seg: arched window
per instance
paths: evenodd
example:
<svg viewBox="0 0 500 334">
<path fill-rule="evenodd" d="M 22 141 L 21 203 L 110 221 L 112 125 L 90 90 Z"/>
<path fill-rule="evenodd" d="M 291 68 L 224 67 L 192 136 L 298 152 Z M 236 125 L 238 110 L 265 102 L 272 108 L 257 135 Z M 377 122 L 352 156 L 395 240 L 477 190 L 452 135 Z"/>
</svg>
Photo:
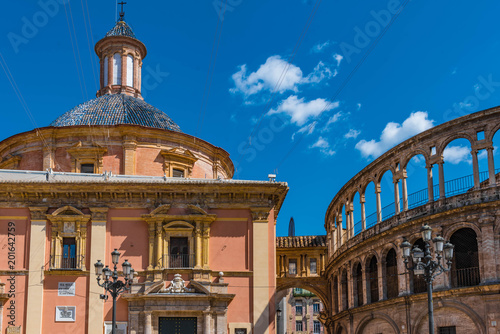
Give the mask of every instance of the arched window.
<svg viewBox="0 0 500 334">
<path fill-rule="evenodd" d="M 134 69 L 134 60 L 132 55 L 128 55 L 127 58 L 127 72 L 126 85 L 132 87 L 133 87 Z"/>
<path fill-rule="evenodd" d="M 362 267 L 360 263 L 359 262 L 355 268 L 354 275 L 354 281 L 353 288 L 356 289 L 354 297 L 355 297 L 355 306 L 362 306 L 363 304 L 363 288 L 362 271 Z"/>
<path fill-rule="evenodd" d="M 342 273 L 341 280 L 341 286 L 342 306 L 342 310 L 347 310 L 348 308 L 348 287 L 347 272 L 345 269 Z"/>
<path fill-rule="evenodd" d="M 106 86 L 108 85 L 108 81 L 109 65 L 109 61 L 107 55 L 104 59 L 104 86 Z"/>
<path fill-rule="evenodd" d="M 122 70 L 121 56 L 119 53 L 115 53 L 113 56 L 113 85 L 119 85 L 121 84 Z"/>
<path fill-rule="evenodd" d="M 414 293 L 422 293 L 427 291 L 427 284 L 425 280 L 422 275 L 418 275 L 412 274 L 413 292 Z M 421 238 L 417 240 L 416 240 L 413 246 L 414 247 L 415 245 L 423 251 L 425 250 L 425 244 L 422 238 Z"/>
<path fill-rule="evenodd" d="M 332 296 L 334 308 L 335 313 L 337 313 L 339 312 L 338 297 L 338 280 L 337 276 L 334 277 L 333 286 L 333 291 Z"/>
<path fill-rule="evenodd" d="M 478 253 L 478 249 L 477 236 L 474 230 L 470 228 L 463 228 L 453 233 L 449 241 L 455 246 L 454 251 L 454 258 L 452 264 L 451 276 L 452 280 L 452 287 L 472 286 L 480 284 L 480 277 Z"/>
<path fill-rule="evenodd" d="M 398 296 L 398 283 L 397 262 L 397 258 L 395 250 L 392 247 L 387 254 L 386 259 L 386 281 L 385 279 L 386 284 L 387 298 L 394 298 Z"/>
<path fill-rule="evenodd" d="M 379 300 L 378 283 L 378 279 L 377 260 L 375 256 L 373 256 L 370 261 L 367 269 L 367 287 L 370 294 L 370 301 L 368 302 L 372 303 L 375 302 Z"/>
</svg>

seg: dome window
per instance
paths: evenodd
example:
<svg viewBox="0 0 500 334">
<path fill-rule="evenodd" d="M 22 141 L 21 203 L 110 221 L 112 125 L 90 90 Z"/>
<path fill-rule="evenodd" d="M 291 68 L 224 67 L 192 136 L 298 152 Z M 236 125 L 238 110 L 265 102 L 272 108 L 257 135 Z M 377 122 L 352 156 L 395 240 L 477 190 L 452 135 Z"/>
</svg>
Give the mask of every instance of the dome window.
<svg viewBox="0 0 500 334">
<path fill-rule="evenodd" d="M 107 86 L 108 84 L 109 66 L 109 60 L 107 56 L 106 56 L 104 60 L 104 65 L 103 63 L 104 69 L 103 78 L 104 82 L 104 86 Z"/>
<path fill-rule="evenodd" d="M 133 55 L 128 55 L 126 59 L 126 66 L 127 64 L 126 71 L 126 85 L 130 87 L 133 87 L 134 69 L 134 60 L 132 56 Z"/>
<path fill-rule="evenodd" d="M 122 71 L 121 56 L 118 52 L 113 55 L 113 85 L 121 85 L 122 77 Z"/>
</svg>

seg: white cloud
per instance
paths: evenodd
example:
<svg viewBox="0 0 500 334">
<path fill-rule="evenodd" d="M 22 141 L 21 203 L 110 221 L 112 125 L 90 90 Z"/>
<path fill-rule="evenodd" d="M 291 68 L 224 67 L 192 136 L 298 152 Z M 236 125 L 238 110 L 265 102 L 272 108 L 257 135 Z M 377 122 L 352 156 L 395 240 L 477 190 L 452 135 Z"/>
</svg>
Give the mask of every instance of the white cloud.
<svg viewBox="0 0 500 334">
<path fill-rule="evenodd" d="M 341 55 L 336 53 L 336 54 L 333 55 L 333 57 L 337 62 L 337 66 L 340 66 L 340 64 L 342 60 L 344 57 Z"/>
<path fill-rule="evenodd" d="M 323 43 L 319 43 L 312 47 L 311 52 L 316 53 L 320 53 L 322 50 L 330 45 L 330 41 L 327 41 Z"/>
<path fill-rule="evenodd" d="M 355 146 L 361 153 L 364 157 L 369 158 L 369 157 L 376 158 L 387 150 L 403 141 L 415 135 L 432 127 L 434 121 L 428 119 L 428 113 L 426 112 L 419 111 L 413 113 L 401 124 L 393 122 L 388 123 L 383 130 L 379 142 L 373 139 L 369 141 L 363 140 L 359 141 Z"/>
<path fill-rule="evenodd" d="M 350 129 L 344 136 L 344 138 L 348 139 L 352 138 L 354 139 L 358 137 L 361 132 L 361 131 L 356 130 L 354 129 Z"/>
<path fill-rule="evenodd" d="M 315 84 L 325 79 L 328 79 L 336 75 L 336 72 L 332 72 L 324 63 L 320 61 L 310 74 L 304 77 L 302 70 L 299 67 L 289 63 L 278 55 L 268 57 L 265 63 L 261 65 L 257 71 L 248 74 L 246 64 L 240 66 L 238 71 L 232 75 L 235 87 L 230 89 L 231 94 L 239 92 L 248 97 L 264 91 L 284 93 L 286 91 L 292 91 L 297 92 L 300 85 L 307 84 Z"/>
<path fill-rule="evenodd" d="M 330 145 L 329 144 L 323 137 L 319 137 L 317 141 L 312 145 L 311 144 L 310 148 L 319 148 L 322 153 L 326 155 L 331 156 L 335 154 L 336 153 L 334 150 L 330 149 Z"/>
<path fill-rule="evenodd" d="M 295 95 L 291 95 L 286 99 L 281 102 L 279 106 L 275 109 L 271 109 L 268 113 L 268 115 L 280 113 L 284 113 L 288 114 L 291 118 L 291 122 L 292 122 L 299 126 L 303 125 L 310 119 L 318 116 L 325 111 L 328 111 L 338 107 L 339 103 L 338 101 L 334 102 L 330 102 L 324 99 L 320 98 L 306 102 L 304 102 L 304 98 L 299 98 Z"/>
<path fill-rule="evenodd" d="M 361 103 L 357 103 L 356 107 L 357 105 L 357 110 L 359 111 L 361 109 L 362 105 Z"/>
<path fill-rule="evenodd" d="M 470 148 L 463 146 L 447 146 L 443 152 L 443 157 L 445 162 L 448 162 L 452 164 L 458 164 L 462 162 L 467 162 L 465 163 L 471 164 L 471 159 Z"/>
</svg>

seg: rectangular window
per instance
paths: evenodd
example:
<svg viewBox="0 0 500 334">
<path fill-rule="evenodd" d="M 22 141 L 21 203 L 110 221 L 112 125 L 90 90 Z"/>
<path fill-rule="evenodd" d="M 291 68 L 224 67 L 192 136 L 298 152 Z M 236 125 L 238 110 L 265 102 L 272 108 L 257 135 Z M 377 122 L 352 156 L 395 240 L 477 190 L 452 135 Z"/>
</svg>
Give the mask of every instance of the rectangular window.
<svg viewBox="0 0 500 334">
<path fill-rule="evenodd" d="M 441 334 L 456 334 L 456 326 L 448 326 L 446 327 L 439 327 L 438 329 L 438 333 Z"/>
<path fill-rule="evenodd" d="M 74 237 L 72 238 L 63 238 L 63 252 L 61 264 L 61 268 L 75 269 L 77 264 L 76 263 L 76 242 Z"/>
<path fill-rule="evenodd" d="M 292 275 L 296 275 L 297 273 L 297 260 L 295 259 L 290 259 L 289 262 L 289 274 Z"/>
<path fill-rule="evenodd" d="M 296 315 L 302 315 L 303 309 L 302 301 L 299 300 L 295 302 L 295 311 Z"/>
<path fill-rule="evenodd" d="M 314 314 L 318 314 L 320 311 L 320 306 L 319 302 L 314 302 L 313 305 L 313 312 Z"/>
<path fill-rule="evenodd" d="M 321 331 L 321 325 L 319 321 L 315 320 L 313 323 L 313 330 L 314 334 L 319 334 Z"/>
<path fill-rule="evenodd" d="M 245 328 L 235 328 L 235 329 L 234 333 L 237 334 L 247 334 L 247 329 Z"/>
<path fill-rule="evenodd" d="M 188 241 L 188 237 L 170 237 L 170 251 L 169 268 L 188 268 L 190 263 L 189 264 Z"/>
<path fill-rule="evenodd" d="M 302 321 L 296 321 L 296 331 L 298 332 L 303 330 L 303 325 Z"/>
<path fill-rule="evenodd" d="M 80 169 L 81 173 L 94 173 L 94 164 L 81 164 L 81 165 Z"/>
<path fill-rule="evenodd" d="M 310 258 L 310 273 L 313 274 L 317 274 L 317 263 L 316 259 L 312 258 L 311 260 Z"/>
<path fill-rule="evenodd" d="M 184 170 L 178 169 L 173 169 L 172 176 L 175 177 L 180 178 L 184 178 Z"/>
</svg>

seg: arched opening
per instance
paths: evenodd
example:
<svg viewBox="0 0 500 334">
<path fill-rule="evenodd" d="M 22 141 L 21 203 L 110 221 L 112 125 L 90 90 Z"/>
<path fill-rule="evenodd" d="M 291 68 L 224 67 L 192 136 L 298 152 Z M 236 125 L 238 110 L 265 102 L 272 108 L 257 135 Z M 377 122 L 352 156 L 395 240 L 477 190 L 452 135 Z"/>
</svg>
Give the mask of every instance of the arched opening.
<svg viewBox="0 0 500 334">
<path fill-rule="evenodd" d="M 362 306 L 363 304 L 363 285 L 362 272 L 362 268 L 361 263 L 358 263 L 354 268 L 353 273 L 354 305 L 355 307 Z"/>
<path fill-rule="evenodd" d="M 332 295 L 334 312 L 337 313 L 339 312 L 338 295 L 339 290 L 338 287 L 338 280 L 337 276 L 335 276 L 333 282 L 333 291 Z"/>
<path fill-rule="evenodd" d="M 474 286 L 480 284 L 480 276 L 478 252 L 477 236 L 474 230 L 470 228 L 463 228 L 455 232 L 454 232 L 449 241 L 455 246 L 454 251 L 454 258 L 452 263 L 451 278 L 453 287 Z"/>
<path fill-rule="evenodd" d="M 410 209 L 426 204 L 429 200 L 428 180 L 425 157 L 421 154 L 417 154 L 410 159 L 406 166 L 406 173 L 407 177 L 406 181 L 407 187 L 407 201 L 408 209 Z M 436 185 L 438 181 L 438 176 L 433 176 L 433 181 Z"/>
<path fill-rule="evenodd" d="M 113 80 L 112 84 L 115 85 L 121 85 L 122 70 L 121 55 L 122 54 L 116 53 L 113 56 Z"/>
<path fill-rule="evenodd" d="M 107 55 L 104 59 L 104 65 L 103 63 L 104 69 L 104 79 L 103 77 L 104 86 L 107 86 L 108 84 L 109 66 L 108 57 Z"/>
<path fill-rule="evenodd" d="M 380 180 L 380 191 L 382 214 L 382 221 L 390 218 L 394 216 L 396 212 L 395 189 L 393 179 L 393 175 L 391 170 L 386 170 Z"/>
<path fill-rule="evenodd" d="M 353 211 L 354 232 L 354 236 L 360 233 L 362 229 L 362 219 L 361 212 L 360 197 L 359 192 L 356 192 L 352 199 Z"/>
<path fill-rule="evenodd" d="M 500 151 L 498 148 L 500 144 L 500 131 L 496 131 L 492 139 L 493 151 L 493 158 L 495 169 L 495 178 L 497 185 L 500 181 L 499 177 L 500 175 Z"/>
<path fill-rule="evenodd" d="M 374 255 L 372 257 L 368 263 L 367 270 L 366 269 L 367 275 L 367 293 L 369 297 L 370 297 L 368 302 L 371 303 L 375 302 L 379 300 L 378 281 L 378 272 L 377 259 Z"/>
<path fill-rule="evenodd" d="M 399 295 L 398 286 L 397 259 L 395 250 L 392 247 L 387 254 L 386 259 L 386 285 L 387 297 L 388 299 L 395 298 Z"/>
<path fill-rule="evenodd" d="M 452 141 L 447 145 L 443 152 L 444 170 L 444 177 L 445 181 L 444 185 L 445 191 L 445 197 L 455 196 L 466 192 L 474 187 L 474 182 L 471 149 L 471 143 L 466 139 L 460 138 Z"/>
<path fill-rule="evenodd" d="M 411 277 L 412 289 L 413 293 L 420 293 L 427 292 L 427 284 L 425 280 L 422 275 L 415 275 L 412 271 Z M 425 244 L 422 238 L 415 240 L 415 242 L 412 248 L 416 246 L 422 250 L 422 251 L 425 250 Z M 411 264 L 412 265 L 413 265 L 412 261 L 410 258 Z"/>
<path fill-rule="evenodd" d="M 127 68 L 127 72 L 126 85 L 132 87 L 133 87 L 134 69 L 134 60 L 132 55 L 127 55 L 126 62 Z"/>
<path fill-rule="evenodd" d="M 366 223 L 366 227 L 367 229 L 374 226 L 377 222 L 376 202 L 375 187 L 374 183 L 370 182 L 366 187 L 364 192 L 365 198 L 365 203 Z"/>
<path fill-rule="evenodd" d="M 349 296 L 348 290 L 348 286 L 347 271 L 345 270 L 343 270 L 341 277 L 341 296 L 342 310 L 347 310 L 348 308 L 348 294 Z"/>
</svg>

